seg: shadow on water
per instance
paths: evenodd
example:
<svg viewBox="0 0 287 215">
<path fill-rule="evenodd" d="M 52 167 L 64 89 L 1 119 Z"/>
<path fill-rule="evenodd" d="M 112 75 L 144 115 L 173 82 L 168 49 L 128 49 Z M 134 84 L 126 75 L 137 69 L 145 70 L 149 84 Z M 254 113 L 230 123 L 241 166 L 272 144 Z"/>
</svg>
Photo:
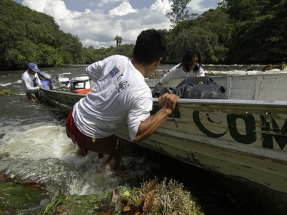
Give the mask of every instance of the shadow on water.
<svg viewBox="0 0 287 215">
<path fill-rule="evenodd" d="M 145 160 L 158 164 L 157 168 L 151 170 L 150 175 L 146 175 L 151 178 L 154 175 L 161 180 L 165 178 L 172 179 L 182 183 L 187 190 L 195 197 L 206 215 L 240 215 L 244 214 L 257 215 L 283 215 L 287 214 L 287 199 L 283 198 L 269 190 L 263 189 L 265 188 L 254 187 L 242 181 L 235 180 L 217 173 L 210 172 L 201 168 L 190 165 L 164 155 L 156 153 L 137 145 L 131 144 L 129 146 L 135 157 L 145 155 Z"/>
</svg>

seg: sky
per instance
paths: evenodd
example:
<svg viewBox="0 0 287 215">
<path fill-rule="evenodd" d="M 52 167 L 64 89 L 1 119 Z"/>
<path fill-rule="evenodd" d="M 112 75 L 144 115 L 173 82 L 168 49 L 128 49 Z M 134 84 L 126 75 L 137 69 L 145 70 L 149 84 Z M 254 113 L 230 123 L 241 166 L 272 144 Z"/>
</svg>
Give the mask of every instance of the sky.
<svg viewBox="0 0 287 215">
<path fill-rule="evenodd" d="M 36 11 L 44 13 L 53 17 L 55 21 L 65 33 L 70 33 L 79 37 L 84 47 L 92 46 L 97 49 L 101 47 L 105 47 L 116 46 L 115 37 L 118 36 L 122 37 L 122 44 L 134 44 L 141 31 L 152 28 L 157 29 L 170 29 L 171 24 L 166 14 L 171 11 L 171 6 L 172 2 L 168 0 L 13 0 Z M 215 9 L 218 5 L 219 0 L 192 0 L 187 6 L 190 12 L 200 14 L 211 8 Z"/>
</svg>

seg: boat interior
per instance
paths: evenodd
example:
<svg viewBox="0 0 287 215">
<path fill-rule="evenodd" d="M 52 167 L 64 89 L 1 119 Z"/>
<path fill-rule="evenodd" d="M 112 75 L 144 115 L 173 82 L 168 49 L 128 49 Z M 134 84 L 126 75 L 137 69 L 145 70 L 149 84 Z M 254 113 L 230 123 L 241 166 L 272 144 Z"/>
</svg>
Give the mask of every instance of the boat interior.
<svg viewBox="0 0 287 215">
<path fill-rule="evenodd" d="M 254 75 L 247 75 L 225 76 L 210 76 L 211 79 L 219 85 L 223 86 L 226 91 L 226 99 L 230 100 L 234 99 L 239 100 L 268 100 L 287 101 L 287 75 L 283 73 L 284 74 L 276 74 Z M 170 87 L 176 87 L 184 79 L 173 79 L 165 86 Z M 158 83 L 158 79 L 147 79 L 146 81 L 152 89 Z"/>
</svg>

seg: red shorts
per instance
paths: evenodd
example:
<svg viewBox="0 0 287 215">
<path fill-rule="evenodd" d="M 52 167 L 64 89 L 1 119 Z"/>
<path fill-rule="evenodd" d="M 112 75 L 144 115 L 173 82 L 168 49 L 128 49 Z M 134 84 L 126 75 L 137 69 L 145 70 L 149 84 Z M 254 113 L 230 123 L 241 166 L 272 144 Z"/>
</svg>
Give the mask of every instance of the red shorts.
<svg viewBox="0 0 287 215">
<path fill-rule="evenodd" d="M 66 120 L 66 132 L 68 137 L 72 139 L 72 141 L 80 147 L 84 153 L 85 154 L 89 153 L 88 152 L 86 148 L 86 135 L 85 135 L 79 131 L 79 130 L 75 124 L 72 116 L 73 110 L 71 110 Z"/>
</svg>

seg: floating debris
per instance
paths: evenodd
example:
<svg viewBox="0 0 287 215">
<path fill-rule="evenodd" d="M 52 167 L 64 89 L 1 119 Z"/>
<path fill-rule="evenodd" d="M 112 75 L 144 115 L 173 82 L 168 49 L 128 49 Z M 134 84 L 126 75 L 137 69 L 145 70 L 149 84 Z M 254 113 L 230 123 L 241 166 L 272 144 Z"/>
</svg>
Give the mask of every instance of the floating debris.
<svg viewBox="0 0 287 215">
<path fill-rule="evenodd" d="M 18 96 L 19 94 L 11 92 L 10 90 L 0 89 L 0 96 L 9 95 Z"/>
<path fill-rule="evenodd" d="M 80 214 L 119 215 L 164 215 L 168 214 L 173 215 L 200 215 L 204 214 L 196 201 L 197 201 L 188 191 L 184 190 L 183 185 L 175 181 L 171 180 L 169 182 L 165 179 L 160 183 L 158 183 L 157 178 L 151 181 L 143 183 L 142 187 L 132 189 L 122 186 L 98 195 L 79 196 L 75 195 L 71 196 L 62 196 L 47 204 L 46 208 L 42 215 L 49 214 L 56 214 L 60 215 L 65 214 Z"/>
<path fill-rule="evenodd" d="M 0 214 L 36 214 L 32 211 L 36 211 L 39 206 L 44 199 L 48 200 L 49 196 L 45 190 L 41 189 L 41 185 L 38 185 L 29 183 L 29 186 L 25 186 L 22 184 L 15 183 L 9 180 L 4 172 L 0 172 Z M 30 213 L 26 213 L 29 209 Z"/>
<path fill-rule="evenodd" d="M 0 160 L 3 160 L 9 157 L 10 155 L 10 153 L 9 152 L 5 152 L 5 153 L 0 154 Z"/>
</svg>

